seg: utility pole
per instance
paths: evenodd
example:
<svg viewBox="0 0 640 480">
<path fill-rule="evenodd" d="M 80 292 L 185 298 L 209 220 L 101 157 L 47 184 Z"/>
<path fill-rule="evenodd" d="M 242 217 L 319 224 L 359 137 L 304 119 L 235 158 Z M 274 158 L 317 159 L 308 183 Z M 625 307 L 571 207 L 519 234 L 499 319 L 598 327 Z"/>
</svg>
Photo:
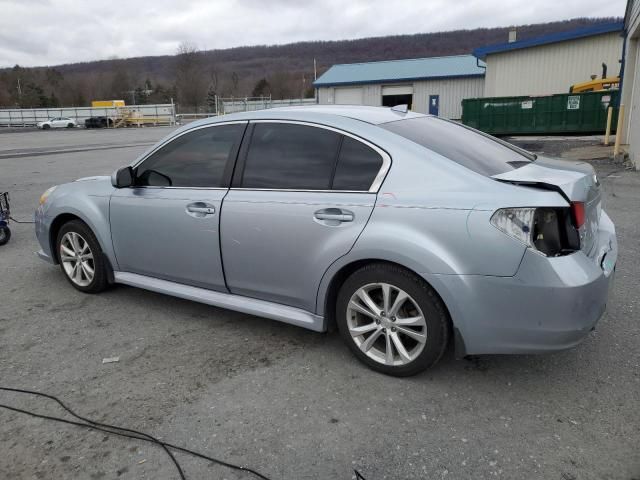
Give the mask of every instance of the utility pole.
<svg viewBox="0 0 640 480">
<path fill-rule="evenodd" d="M 20 78 L 18 76 L 17 81 L 18 100 L 19 107 L 22 108 L 22 104 L 21 99 L 22 94 L 20 82 Z"/>
<path fill-rule="evenodd" d="M 304 72 L 302 75 L 302 86 L 301 99 L 305 98 L 305 94 L 306 80 Z"/>
<path fill-rule="evenodd" d="M 316 59 L 315 56 L 313 60 L 314 70 L 314 84 L 317 79 L 317 66 Z M 319 103 L 318 98 L 318 92 L 317 88 L 314 87 L 314 96 L 316 103 Z"/>
</svg>

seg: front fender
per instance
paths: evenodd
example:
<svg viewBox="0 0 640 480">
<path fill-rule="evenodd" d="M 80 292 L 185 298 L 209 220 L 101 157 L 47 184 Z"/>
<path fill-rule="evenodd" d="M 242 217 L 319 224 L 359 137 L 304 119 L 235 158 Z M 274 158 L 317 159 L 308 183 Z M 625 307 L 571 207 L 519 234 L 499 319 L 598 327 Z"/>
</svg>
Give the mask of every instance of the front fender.
<svg viewBox="0 0 640 480">
<path fill-rule="evenodd" d="M 102 249 L 114 268 L 118 268 L 111 240 L 109 217 L 109 206 L 111 194 L 114 190 L 108 177 L 100 177 L 99 179 L 62 185 L 55 190 L 46 201 L 44 205 L 40 206 L 36 212 L 36 233 L 45 253 L 53 253 L 53 247 L 56 239 L 52 238 L 52 233 L 51 229 L 57 219 L 62 215 L 72 215 L 80 219 L 89 226 L 95 235 Z"/>
</svg>

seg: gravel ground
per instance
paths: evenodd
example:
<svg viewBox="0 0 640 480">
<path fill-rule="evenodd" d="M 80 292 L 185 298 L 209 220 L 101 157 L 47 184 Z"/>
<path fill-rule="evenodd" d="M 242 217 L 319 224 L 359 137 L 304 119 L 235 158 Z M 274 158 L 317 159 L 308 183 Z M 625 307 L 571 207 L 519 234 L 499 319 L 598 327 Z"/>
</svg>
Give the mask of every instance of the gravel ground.
<svg viewBox="0 0 640 480">
<path fill-rule="evenodd" d="M 32 254 L 38 248 L 31 224 L 12 224 L 14 238 L 0 250 L 0 385 L 41 390 L 58 396 L 80 413 L 96 420 L 143 430 L 170 442 L 257 469 L 274 479 L 352 479 L 354 467 L 368 480 L 395 479 L 640 479 L 640 321 L 638 294 L 640 279 L 639 225 L 640 175 L 604 160 L 596 160 L 605 192 L 605 207 L 618 228 L 620 251 L 614 296 L 596 331 L 574 350 L 543 356 L 482 356 L 471 361 L 454 359 L 449 353 L 436 368 L 410 379 L 393 379 L 370 371 L 351 356 L 336 334 L 318 334 L 260 318 L 121 286 L 99 295 L 82 295 L 67 284 L 58 268 L 43 263 Z M 178 479 L 175 469 L 161 450 L 151 445 L 37 419 L 0 409 L 0 479 Z M 0 137 L 0 188 L 11 191 L 15 218 L 30 219 L 40 193 L 51 185 L 89 175 L 106 174 L 129 161 L 171 130 L 164 128 L 138 130 L 7 133 Z M 188 478 L 244 479 L 253 477 L 178 454 Z M 0 392 L 0 402 L 53 415 L 64 414 L 49 402 Z M 576 146 L 560 139 L 514 139 L 537 151 L 561 154 Z M 120 356 L 118 363 L 102 364 L 102 358 Z"/>
</svg>

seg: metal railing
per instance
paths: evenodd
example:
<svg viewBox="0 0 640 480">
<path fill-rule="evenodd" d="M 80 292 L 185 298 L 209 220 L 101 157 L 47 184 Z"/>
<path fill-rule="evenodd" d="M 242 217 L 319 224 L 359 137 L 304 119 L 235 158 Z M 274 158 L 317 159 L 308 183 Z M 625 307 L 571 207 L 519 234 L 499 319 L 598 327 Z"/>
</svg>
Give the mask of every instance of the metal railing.
<svg viewBox="0 0 640 480">
<path fill-rule="evenodd" d="M 83 125 L 85 120 L 92 117 L 107 117 L 116 120 L 123 116 L 123 108 L 127 110 L 129 116 L 134 112 L 133 117 L 138 120 L 136 124 L 143 124 L 174 125 L 176 120 L 174 104 L 154 104 L 152 105 L 136 105 L 124 107 L 72 107 L 48 108 L 16 109 L 0 109 L 0 127 L 23 127 L 34 126 L 39 122 L 58 117 L 70 118 L 76 121 L 79 125 Z"/>
</svg>

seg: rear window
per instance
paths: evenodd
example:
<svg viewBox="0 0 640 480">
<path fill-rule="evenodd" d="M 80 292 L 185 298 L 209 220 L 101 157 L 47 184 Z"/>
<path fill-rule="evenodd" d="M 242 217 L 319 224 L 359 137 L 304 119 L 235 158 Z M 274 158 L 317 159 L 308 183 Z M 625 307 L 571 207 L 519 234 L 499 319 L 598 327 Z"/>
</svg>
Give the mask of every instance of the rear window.
<svg viewBox="0 0 640 480">
<path fill-rule="evenodd" d="M 383 160 L 381 156 L 371 148 L 361 142 L 345 136 L 340 151 L 332 186 L 332 190 L 368 191 L 379 172 L 382 166 Z"/>
<path fill-rule="evenodd" d="M 488 135 L 480 133 L 456 123 L 434 117 L 422 117 L 390 122 L 379 126 L 425 147 L 482 175 L 491 176 L 507 172 L 521 167 L 532 162 L 536 158 L 516 147 Z"/>
</svg>

